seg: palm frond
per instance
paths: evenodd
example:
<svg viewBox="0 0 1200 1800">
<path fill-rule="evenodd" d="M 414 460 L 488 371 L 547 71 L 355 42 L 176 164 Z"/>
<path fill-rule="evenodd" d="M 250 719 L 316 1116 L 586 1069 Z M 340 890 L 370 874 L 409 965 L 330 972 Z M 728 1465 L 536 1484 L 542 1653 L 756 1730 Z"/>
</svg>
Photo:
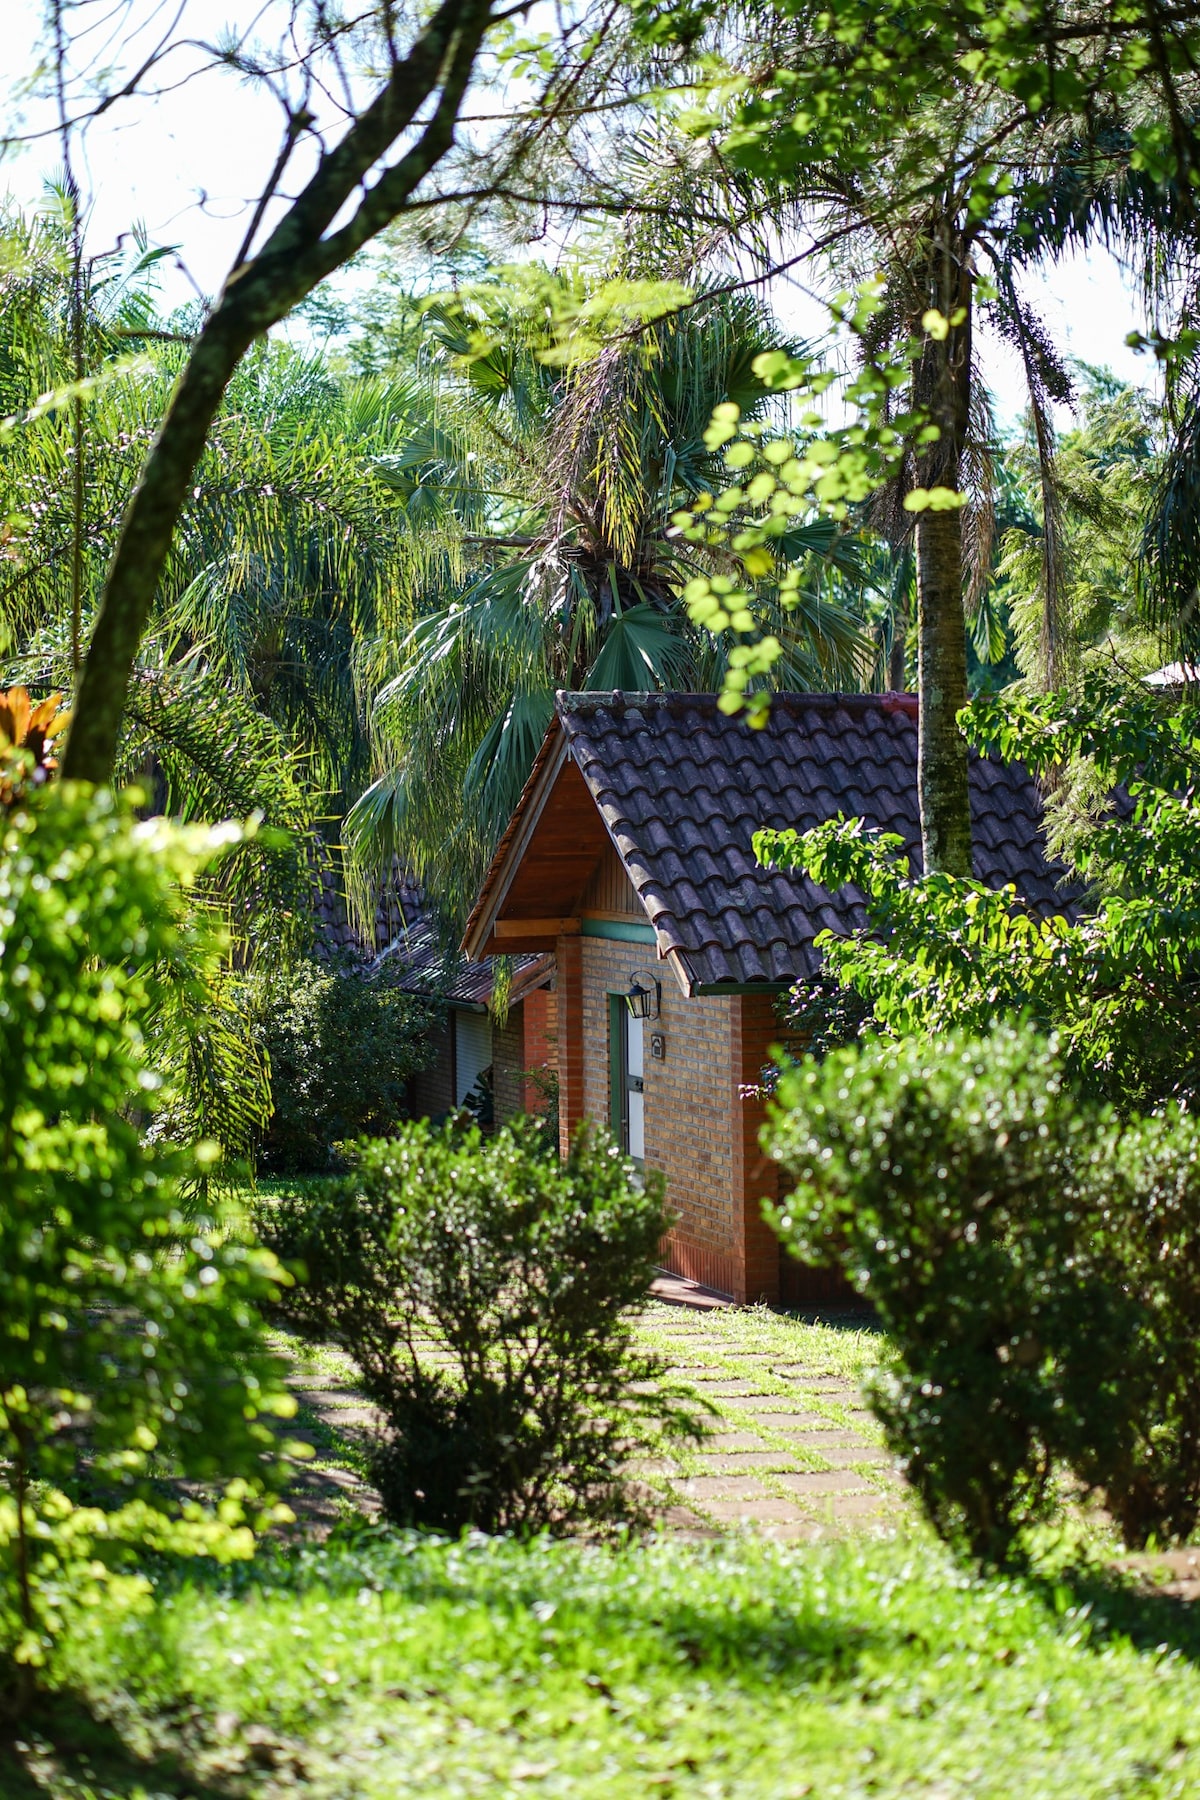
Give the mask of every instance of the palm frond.
<svg viewBox="0 0 1200 1800">
<path fill-rule="evenodd" d="M 678 615 L 669 616 L 645 602 L 614 613 L 598 652 L 585 676 L 584 689 L 596 691 L 621 690 L 639 692 L 670 688 L 685 683 L 695 655 L 683 635 L 683 624 Z"/>
<path fill-rule="evenodd" d="M 1153 627 L 1163 633 L 1169 648 L 1188 661 L 1200 651 L 1200 397 L 1194 396 L 1187 405 L 1153 491 L 1142 534 L 1139 556 L 1146 616 Z"/>
</svg>

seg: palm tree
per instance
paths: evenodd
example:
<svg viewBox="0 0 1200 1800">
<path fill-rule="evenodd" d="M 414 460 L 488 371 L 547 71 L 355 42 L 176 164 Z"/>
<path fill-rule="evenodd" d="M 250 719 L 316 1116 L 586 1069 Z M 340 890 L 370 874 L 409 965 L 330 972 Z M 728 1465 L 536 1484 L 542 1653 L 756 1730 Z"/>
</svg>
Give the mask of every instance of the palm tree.
<svg viewBox="0 0 1200 1800">
<path fill-rule="evenodd" d="M 698 19 L 679 51 L 701 75 L 704 53 L 743 79 L 725 117 L 734 130 L 718 152 L 659 156 L 649 173 L 656 207 L 674 211 L 677 232 L 688 233 L 696 258 L 711 252 L 719 196 L 740 249 L 769 265 L 797 223 L 827 254 L 838 283 L 883 274 L 886 292 L 865 349 L 883 353 L 914 344 L 907 392 L 896 396 L 899 410 L 917 410 L 937 427 L 936 442 L 913 445 L 899 478 L 869 514 L 902 563 L 912 554 L 916 614 L 890 633 L 899 675 L 901 639 L 907 635 L 921 700 L 919 779 L 926 867 L 970 872 L 966 749 L 955 719 L 967 699 L 967 625 L 989 644 L 997 638 L 988 602 L 994 510 L 994 436 L 974 350 L 981 323 L 1015 346 L 1027 377 L 1041 491 L 1042 598 L 1038 678 L 1049 686 L 1063 673 L 1058 615 L 1064 550 L 1054 472 L 1053 404 L 1069 399 L 1072 385 L 1050 338 L 1020 291 L 1022 269 L 1096 233 L 1141 244 L 1162 275 L 1187 239 L 1189 196 L 1181 190 L 1173 209 L 1153 179 L 1132 169 L 1130 133 L 1092 131 L 1086 143 L 1067 141 L 1057 112 L 1036 120 L 1007 91 L 971 86 L 928 99 L 914 83 L 902 119 L 889 114 L 888 137 L 881 143 L 868 104 L 856 122 L 851 103 L 841 139 L 828 130 L 825 109 L 842 53 L 837 26 L 822 17 L 752 0 L 753 35 L 718 11 Z M 1177 567 L 1173 610 L 1199 620 L 1200 565 L 1194 528 L 1181 545 L 1179 532 L 1161 531 L 1152 548 L 1159 568 Z M 966 493 L 968 506 L 906 510 L 914 488 Z M 1184 518 L 1188 483 L 1181 478 L 1163 495 Z M 1193 525 L 1200 521 L 1200 479 L 1195 479 Z M 1192 429 L 1200 468 L 1200 408 Z"/>
<path fill-rule="evenodd" d="M 1164 441 L 1162 413 L 1145 391 L 1122 383 L 1105 370 L 1081 364 L 1074 369 L 1079 423 L 1058 438 L 1053 471 L 1059 561 L 1057 606 L 1062 668 L 1073 673 L 1087 660 L 1113 661 L 1134 676 L 1150 672 L 1162 659 L 1162 642 L 1147 626 L 1138 555 L 1140 541 L 1161 489 Z M 999 540 L 998 582 L 1003 588 L 1012 625 L 1018 664 L 1027 680 L 1039 682 L 1045 597 L 1045 519 L 1036 430 L 1030 419 L 1020 439 L 1005 452 L 1014 485 L 1023 499 Z"/>
<path fill-rule="evenodd" d="M 1110 117 L 1085 135 L 1073 129 L 1048 130 L 1037 137 L 1009 216 L 1010 230 L 993 257 L 1002 299 L 1012 299 L 999 328 L 1021 351 L 1030 380 L 1030 445 L 1036 464 L 1040 569 L 1034 583 L 1028 545 L 1009 545 L 1026 578 L 1025 666 L 1029 677 L 1045 687 L 1070 674 L 1070 658 L 1112 629 L 1140 657 L 1200 654 L 1197 596 L 1200 591 L 1200 385 L 1194 344 L 1200 312 L 1200 261 L 1197 257 L 1194 199 L 1189 186 L 1141 165 L 1133 117 Z M 1075 401 L 1079 384 L 1056 356 L 1041 327 L 1016 298 L 1016 282 L 1027 267 L 1046 265 L 1098 241 L 1139 273 L 1146 302 L 1159 324 L 1151 343 L 1159 353 L 1167 403 L 1156 421 L 1134 389 L 1120 391 L 1099 371 L 1082 367 L 1082 422 L 1059 456 L 1048 401 Z M 1109 599 L 1086 593 L 1108 548 L 1115 554 Z M 1027 616 L 1035 601 L 1039 610 L 1040 650 L 1034 658 Z"/>
<path fill-rule="evenodd" d="M 674 686 L 719 687 L 724 669 L 712 640 L 690 628 L 679 595 L 701 565 L 669 523 L 674 510 L 721 485 L 722 468 L 703 440 L 715 404 L 732 398 L 749 418 L 763 413 L 769 399 L 751 364 L 779 335 L 761 305 L 745 296 L 715 299 L 565 370 L 545 358 L 545 328 L 533 329 L 503 290 L 477 290 L 432 318 L 432 355 L 442 363 L 439 413 L 385 469 L 424 540 L 414 580 L 415 623 L 397 646 L 384 646 L 374 716 L 378 776 L 351 812 L 346 831 L 363 890 L 394 855 L 421 877 L 453 916 L 469 905 L 494 843 L 514 806 L 550 718 L 556 688 L 654 690 Z M 810 581 L 798 610 L 779 626 L 786 653 L 777 677 L 790 685 L 860 685 L 868 653 L 860 621 L 844 595 L 829 592 Z M 855 548 L 821 522 L 794 533 L 784 552 L 852 580 L 859 574 Z"/>
<path fill-rule="evenodd" d="M 230 914 L 247 945 L 289 940 L 309 916 L 311 842 L 317 816 L 339 817 L 367 774 L 367 744 L 357 662 L 358 645 L 395 626 L 397 543 L 407 527 L 393 493 L 375 474 L 376 461 L 401 442 L 418 390 L 399 382 L 335 380 L 319 359 L 270 343 L 242 363 L 214 428 L 158 591 L 152 627 L 141 645 L 120 744 L 118 776 L 148 784 L 151 804 L 187 819 L 257 814 L 289 834 L 251 845 L 228 870 Z M 177 372 L 190 321 L 156 317 L 150 260 L 140 250 L 87 268 L 83 296 L 86 373 L 81 441 L 75 430 L 69 205 L 53 193 L 36 214 L 9 209 L 0 222 L 0 401 L 12 421 L 0 444 L 0 677 L 45 692 L 72 688 L 79 633 L 86 633 L 131 489 Z M 86 480 L 74 480 L 80 446 Z"/>
<path fill-rule="evenodd" d="M 202 458 L 192 502 L 184 514 L 152 626 L 152 636 L 170 663 L 188 655 L 272 720 L 305 764 L 307 780 L 332 818 L 340 819 L 369 774 L 369 747 L 365 724 L 371 645 L 403 629 L 410 617 L 403 588 L 411 523 L 379 469 L 425 422 L 426 390 L 414 379 L 346 379 L 333 375 L 323 358 L 274 343 L 256 350 L 239 366 Z"/>
</svg>

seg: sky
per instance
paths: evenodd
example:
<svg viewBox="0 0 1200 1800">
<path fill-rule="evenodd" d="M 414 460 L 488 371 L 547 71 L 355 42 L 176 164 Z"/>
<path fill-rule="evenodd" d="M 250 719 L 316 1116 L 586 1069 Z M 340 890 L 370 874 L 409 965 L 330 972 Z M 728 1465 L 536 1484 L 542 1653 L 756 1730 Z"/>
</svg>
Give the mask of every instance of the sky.
<svg viewBox="0 0 1200 1800">
<path fill-rule="evenodd" d="M 203 54 L 185 46 L 162 67 L 160 95 L 126 102 L 92 125 L 76 149 L 76 176 L 89 201 L 88 247 L 103 250 L 141 221 L 154 243 L 178 246 L 177 260 L 161 269 L 163 300 L 168 307 L 216 290 L 238 252 L 252 208 L 278 152 L 282 114 L 273 98 L 222 69 L 196 75 Z M 1125 334 L 1146 324 L 1133 285 L 1108 252 L 1094 248 L 1027 282 L 1024 292 L 1069 356 L 1111 367 L 1121 378 L 1155 386 L 1153 364 L 1124 346 Z M 43 136 L 0 163 L 0 187 L 27 203 L 37 199 L 43 180 L 61 167 L 54 106 L 20 94 L 21 77 L 34 63 L 44 0 L 0 0 L 0 39 L 7 76 L 0 74 L 3 117 Z M 256 17 L 268 34 L 284 11 L 276 0 L 170 0 L 183 14 L 176 36 L 212 42 L 230 24 L 244 30 Z M 131 54 L 146 53 L 160 0 L 82 0 L 75 16 L 93 23 L 84 41 L 95 69 L 111 57 L 104 21 L 120 14 L 143 27 Z M 1024 396 L 1018 358 L 1008 347 L 983 337 L 980 355 L 1001 426 L 1012 426 L 1024 408 Z M 826 324 L 819 306 L 792 288 L 777 282 L 769 296 L 789 334 L 813 336 Z M 336 133 L 336 109 L 326 105 L 324 123 Z"/>
</svg>

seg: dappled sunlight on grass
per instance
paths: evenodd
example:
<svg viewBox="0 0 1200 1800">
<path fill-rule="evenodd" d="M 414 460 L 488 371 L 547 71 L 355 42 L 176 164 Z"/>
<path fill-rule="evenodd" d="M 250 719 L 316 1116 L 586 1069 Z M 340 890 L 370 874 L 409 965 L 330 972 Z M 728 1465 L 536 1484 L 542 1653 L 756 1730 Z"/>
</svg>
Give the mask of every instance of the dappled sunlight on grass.
<svg viewBox="0 0 1200 1800">
<path fill-rule="evenodd" d="M 790 1546 L 740 1539 L 705 1546 L 667 1541 L 615 1550 L 542 1541 L 527 1547 L 480 1539 L 452 1545 L 381 1533 L 294 1557 L 270 1556 L 210 1583 L 164 1577 L 157 1613 L 148 1621 L 94 1620 L 60 1670 L 142 1753 L 183 1747 L 198 1782 L 245 1795 L 385 1796 L 701 1794 L 707 1796 L 989 1796 L 1186 1796 L 1200 1778 L 1200 1625 L 1185 1608 L 1123 1589 L 1103 1575 L 1046 1583 L 974 1579 L 955 1567 L 929 1538 Z"/>
</svg>

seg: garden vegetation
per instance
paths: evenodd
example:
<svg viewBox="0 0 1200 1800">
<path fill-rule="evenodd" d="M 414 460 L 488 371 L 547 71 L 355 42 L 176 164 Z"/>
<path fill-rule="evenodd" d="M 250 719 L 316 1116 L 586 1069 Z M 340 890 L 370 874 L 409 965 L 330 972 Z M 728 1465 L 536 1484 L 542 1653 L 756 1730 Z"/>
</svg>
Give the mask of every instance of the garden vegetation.
<svg viewBox="0 0 1200 1800">
<path fill-rule="evenodd" d="M 79 7 L 53 6 L 27 92 L 52 108 L 62 166 L 40 202 L 0 214 L 0 1731 L 0 1788 L 17 1793 L 551 1793 L 1185 1795 L 1196 1790 L 1196 1631 L 1095 1562 L 1096 1547 L 1187 1545 L 1200 1525 L 1198 1081 L 1200 716 L 1194 703 L 1200 528 L 1197 14 L 1193 5 L 757 0 L 578 0 L 549 12 L 487 0 L 266 10 L 206 47 L 164 9 L 147 53 L 138 8 L 118 0 L 100 67 Z M 556 686 L 663 688 L 688 681 L 760 725 L 780 685 L 917 690 L 921 866 L 853 819 L 758 836 L 762 859 L 864 894 L 869 920 L 792 999 L 811 1053 L 781 1068 L 766 1145 L 790 1178 L 772 1223 L 794 1253 L 847 1275 L 886 1330 L 870 1400 L 926 1519 L 872 1545 L 650 1544 L 638 1465 L 703 1422 L 635 1325 L 671 1199 L 591 1130 L 560 1161 L 544 1127 L 406 1117 L 440 1017 L 374 966 L 374 905 L 396 866 L 426 882 L 450 943 L 535 757 Z M 158 298 L 169 249 L 135 228 L 101 249 L 79 180 L 83 134 L 173 79 L 179 55 L 280 102 L 281 142 L 218 292 L 169 312 Z M 299 1546 L 279 1535 L 303 1445 L 289 1437 L 288 1334 L 343 1347 L 383 1421 L 368 1457 L 384 1518 Z M 1143 274 L 1159 395 L 1073 364 L 1029 300 L 1029 277 L 1101 243 Z M 970 753 L 1022 760 L 1041 785 L 1064 904 L 1049 920 L 971 877 Z M 997 432 L 975 352 L 985 331 L 1015 349 L 1030 407 L 1016 433 Z M 830 344 L 786 341 L 767 284 L 794 270 L 829 294 Z M 347 972 L 317 957 L 314 895 L 332 876 L 364 943 Z M 257 1165 L 290 1178 L 248 1209 L 232 1200 Z"/>
</svg>

